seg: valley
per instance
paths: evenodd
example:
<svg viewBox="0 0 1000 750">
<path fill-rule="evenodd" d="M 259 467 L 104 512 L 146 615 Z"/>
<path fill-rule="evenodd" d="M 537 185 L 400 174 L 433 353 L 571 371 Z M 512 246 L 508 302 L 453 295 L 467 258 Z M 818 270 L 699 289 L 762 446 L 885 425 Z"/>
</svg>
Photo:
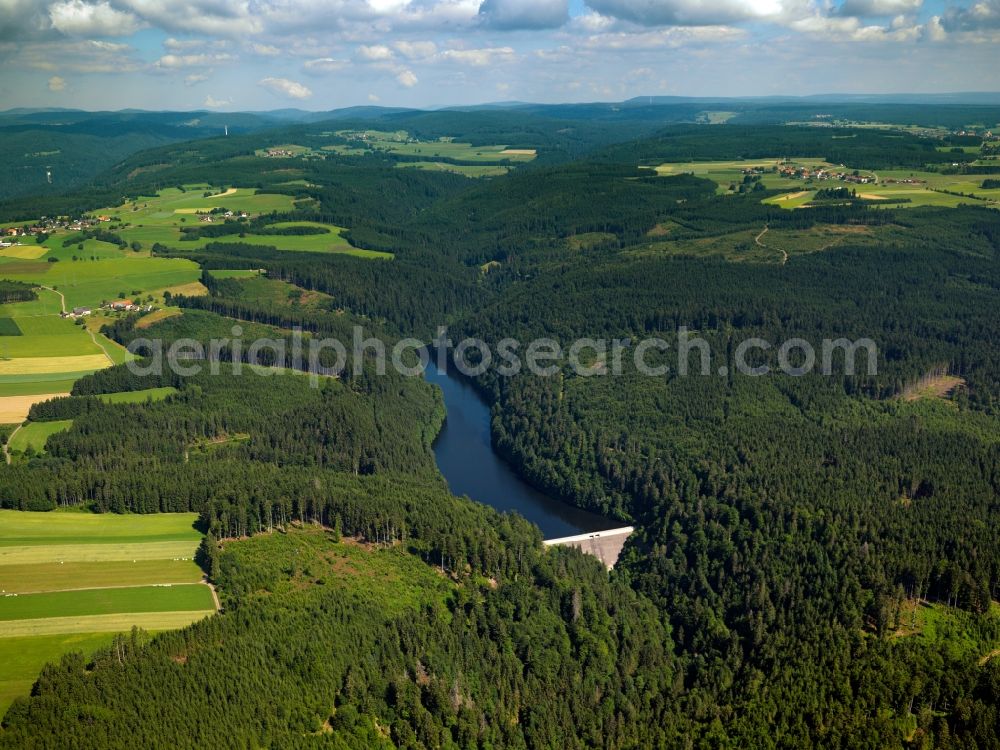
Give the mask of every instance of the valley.
<svg viewBox="0 0 1000 750">
<path fill-rule="evenodd" d="M 782 105 L 780 121 L 763 105 L 642 104 L 638 106 L 372 113 L 169 143 L 130 156 L 78 190 L 0 202 L 0 227 L 18 234 L 0 256 L 0 409 L 7 462 L 0 466 L 0 746 L 499 747 L 993 747 L 997 741 L 1000 557 L 998 519 L 1000 218 L 986 160 L 993 136 L 964 134 L 1000 110 L 969 106 L 944 127 L 903 105 L 880 105 L 877 128 L 870 105 L 842 105 L 835 126 L 808 125 L 818 104 Z M 466 376 L 408 369 L 444 327 L 452 356 L 483 366 L 486 354 L 556 347 L 539 368 L 504 371 L 502 355 Z M 854 368 L 838 349 L 828 369 L 793 369 L 828 340 L 873 341 L 873 367 Z M 141 341 L 215 352 L 157 366 Z M 292 349 L 337 339 L 308 367 Z M 749 340 L 756 373 L 739 369 Z M 617 527 L 628 530 L 598 543 L 590 535 Z M 269 341 L 252 363 L 249 345 Z"/>
</svg>

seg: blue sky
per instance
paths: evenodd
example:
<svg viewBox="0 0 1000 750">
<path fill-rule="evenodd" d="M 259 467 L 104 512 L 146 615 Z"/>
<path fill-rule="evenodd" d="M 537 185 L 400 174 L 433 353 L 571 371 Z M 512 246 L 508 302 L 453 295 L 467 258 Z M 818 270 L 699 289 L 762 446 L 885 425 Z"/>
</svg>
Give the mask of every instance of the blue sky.
<svg viewBox="0 0 1000 750">
<path fill-rule="evenodd" d="M 170 109 L 254 110 L 293 107 L 317 110 L 369 103 L 423 107 L 511 100 L 544 102 L 618 100 L 638 95 L 744 95 L 977 91 L 996 90 L 1000 63 L 1000 0 L 957 2 L 949 0 L 53 0 L 0 0 L 0 109 L 22 106 Z"/>
</svg>

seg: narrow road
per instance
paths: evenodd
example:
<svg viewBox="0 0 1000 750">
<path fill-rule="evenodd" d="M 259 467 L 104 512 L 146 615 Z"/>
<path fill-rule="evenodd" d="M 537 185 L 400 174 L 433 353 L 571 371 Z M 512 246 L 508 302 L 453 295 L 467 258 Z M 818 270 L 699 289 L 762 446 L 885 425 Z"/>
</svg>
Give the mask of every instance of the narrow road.
<svg viewBox="0 0 1000 750">
<path fill-rule="evenodd" d="M 99 342 L 92 330 L 86 329 L 93 342 L 102 352 L 112 366 L 116 363 L 108 352 L 104 345 Z M 40 286 L 40 288 L 45 289 L 58 295 L 61 301 L 61 312 L 66 313 L 67 311 L 65 297 L 63 293 L 53 288 L 46 286 Z"/>
<path fill-rule="evenodd" d="M 61 303 L 61 313 L 67 313 L 65 298 L 64 294 L 51 287 L 40 285 L 40 288 L 45 289 L 56 294 L 60 297 Z"/>
<path fill-rule="evenodd" d="M 23 424 L 21 424 L 12 432 L 3 446 L 3 451 L 5 459 L 7 465 L 10 465 L 12 462 L 11 456 L 9 452 L 9 445 L 12 440 L 16 434 L 23 426 Z"/>
<path fill-rule="evenodd" d="M 222 611 L 221 603 L 218 596 L 215 586 L 205 578 L 202 582 L 209 587 L 211 592 L 216 610 L 218 612 Z"/>
<path fill-rule="evenodd" d="M 87 329 L 87 331 L 95 345 L 99 347 L 107 359 L 110 365 L 114 366 L 115 362 L 104 346 L 97 338 L 93 331 Z"/>
<path fill-rule="evenodd" d="M 762 237 L 769 231 L 769 226 L 766 224 L 761 233 L 755 237 L 755 244 L 762 248 L 769 249 L 768 245 L 761 241 Z M 781 265 L 784 265 L 787 261 L 789 256 L 785 250 L 779 248 L 775 248 L 782 254 L 782 258 Z"/>
</svg>

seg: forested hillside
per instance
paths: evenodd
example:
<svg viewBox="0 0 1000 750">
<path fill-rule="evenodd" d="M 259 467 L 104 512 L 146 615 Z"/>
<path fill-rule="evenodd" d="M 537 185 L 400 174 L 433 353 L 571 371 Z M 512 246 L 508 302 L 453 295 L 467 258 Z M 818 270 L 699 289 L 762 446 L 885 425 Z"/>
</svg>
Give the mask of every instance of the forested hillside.
<svg viewBox="0 0 1000 750">
<path fill-rule="evenodd" d="M 206 137 L 231 127 L 233 134 L 275 125 L 273 118 L 239 114 L 225 116 L 213 113 L 89 112 L 70 110 L 0 112 L 0 159 L 5 167 L 5 178 L 0 184 L 0 200 L 25 195 L 36 197 L 59 195 L 91 183 L 111 167 L 138 152 L 168 143 Z"/>
<path fill-rule="evenodd" d="M 104 512 L 197 511 L 208 537 L 201 559 L 224 597 L 225 613 L 177 633 L 125 639 L 117 650 L 52 666 L 6 716 L 0 745 L 425 747 L 1000 748 L 1000 411 L 1000 214 L 987 197 L 942 207 L 893 207 L 839 195 L 796 209 L 763 202 L 779 190 L 727 191 L 708 178 L 641 169 L 662 163 L 805 156 L 859 169 L 934 169 L 956 157 L 930 136 L 872 129 L 673 124 L 648 137 L 608 146 L 607 132 L 574 143 L 550 122 L 483 113 L 397 115 L 413 132 L 538 147 L 538 160 L 483 179 L 409 168 L 393 153 L 263 157 L 257 152 L 288 141 L 292 129 L 170 146 L 133 156 L 87 190 L 36 205 L 91 209 L 187 183 L 247 187 L 293 199 L 292 209 L 190 227 L 152 248 L 154 258 L 187 258 L 201 265 L 205 294 L 178 293 L 160 322 L 124 313 L 103 329 L 115 342 L 225 338 L 238 322 L 246 337 L 347 336 L 355 323 L 390 346 L 404 335 L 428 340 L 439 324 L 494 345 L 502 339 L 661 338 L 673 345 L 682 326 L 706 341 L 712 359 L 706 375 L 640 374 L 628 355 L 620 375 L 597 353 L 583 374 L 561 359 L 553 376 L 482 374 L 474 383 L 491 401 L 493 444 L 524 476 L 549 494 L 637 527 L 612 573 L 574 552 L 543 550 L 538 529 L 446 493 L 430 445 L 445 415 L 439 394 L 422 380 L 378 372 L 368 356 L 320 379 L 317 389 L 302 372 L 232 374 L 246 356 L 223 347 L 218 375 L 137 377 L 121 365 L 78 380 L 70 396 L 34 406 L 32 421 L 74 420 L 38 454 L 0 470 L 0 506 L 38 510 L 79 503 Z M 874 340 L 876 370 L 848 373 L 838 356 L 831 374 L 749 376 L 734 367 L 738 344 L 753 337 L 772 343 L 753 362 L 775 368 L 781 341 Z M 354 247 L 393 253 L 382 260 L 294 249 L 289 221 L 335 224 Z M 156 403 L 108 404 L 98 395 L 161 387 L 177 391 Z M 22 219 L 31 202 L 0 204 L 0 215 Z M 294 126 L 302 139 L 333 126 Z M 263 364 L 295 367 L 276 355 Z"/>
</svg>

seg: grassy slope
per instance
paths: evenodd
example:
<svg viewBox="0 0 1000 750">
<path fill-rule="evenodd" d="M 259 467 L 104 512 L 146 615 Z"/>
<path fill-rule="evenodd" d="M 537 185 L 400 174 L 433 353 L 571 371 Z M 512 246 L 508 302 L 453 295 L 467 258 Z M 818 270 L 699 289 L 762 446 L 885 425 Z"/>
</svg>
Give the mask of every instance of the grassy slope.
<svg viewBox="0 0 1000 750">
<path fill-rule="evenodd" d="M 30 447 L 37 452 L 43 451 L 48 438 L 57 433 L 68 429 L 72 424 L 72 420 L 58 420 L 49 422 L 28 422 L 16 433 L 10 441 L 9 449 L 13 452 L 24 452 Z"/>
<path fill-rule="evenodd" d="M 72 617 L 107 614 L 209 610 L 213 608 L 211 593 L 207 586 L 199 584 L 182 584 L 178 585 L 166 585 L 60 591 L 0 597 L 0 621 L 7 621 L 53 617 Z"/>
<path fill-rule="evenodd" d="M 103 515 L 80 512 L 29 512 L 9 510 L 0 510 L 0 545 L 7 544 L 75 544 L 85 541 L 92 543 L 158 541 L 190 541 L 196 546 L 202 535 L 193 527 L 198 515 L 193 513 L 181 513 L 146 515 Z"/>
<path fill-rule="evenodd" d="M 0 715 L 5 713 L 11 702 L 17 697 L 28 693 L 45 663 L 56 660 L 63 654 L 75 651 L 90 653 L 110 643 L 113 637 L 113 633 L 78 633 L 41 636 L 0 638 L 0 692 Z"/>
<path fill-rule="evenodd" d="M 134 560 L 91 562 L 76 562 L 68 565 L 58 562 L 0 565 L 0 591 L 7 593 L 25 593 L 111 586 L 141 586 L 152 581 L 175 584 L 196 583 L 202 579 L 202 571 L 191 558 L 184 560 Z"/>
<path fill-rule="evenodd" d="M 167 386 L 136 391 L 122 392 L 106 394 L 101 394 L 97 397 L 106 403 L 113 404 L 129 403 L 130 404 L 161 401 L 178 392 L 176 388 Z"/>
<path fill-rule="evenodd" d="M 202 536 L 193 526 L 197 514 L 127 515 L 98 515 L 77 511 L 38 513 L 0 510 L 0 592 L 19 595 L 0 597 L 0 715 L 15 697 L 27 693 L 43 664 L 75 649 L 89 654 L 109 642 L 115 632 L 127 631 L 135 624 L 151 631 L 181 627 L 215 610 L 209 589 L 199 583 L 202 573 L 192 559 Z M 127 586 L 132 588 L 94 588 L 103 586 Z M 153 584 L 182 584 L 167 587 Z"/>
</svg>

